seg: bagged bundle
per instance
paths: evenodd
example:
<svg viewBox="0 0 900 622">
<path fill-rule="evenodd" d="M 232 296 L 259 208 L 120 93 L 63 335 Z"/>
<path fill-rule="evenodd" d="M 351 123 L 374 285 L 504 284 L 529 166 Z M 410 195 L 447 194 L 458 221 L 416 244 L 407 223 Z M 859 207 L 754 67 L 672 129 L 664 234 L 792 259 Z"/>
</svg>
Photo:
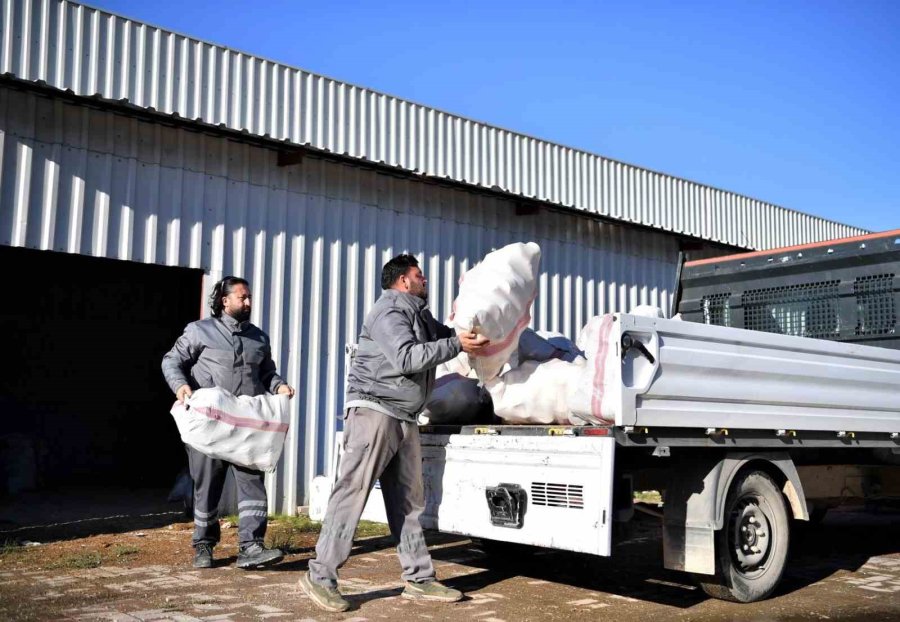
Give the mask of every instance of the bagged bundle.
<svg viewBox="0 0 900 622">
<path fill-rule="evenodd" d="M 457 357 L 437 366 L 436 371 L 436 379 L 440 379 L 444 376 L 451 374 L 456 374 L 462 377 L 468 377 L 472 371 L 469 360 L 469 355 L 462 351 Z"/>
<path fill-rule="evenodd" d="M 443 376 L 436 380 L 434 389 L 423 412 L 418 416 L 419 425 L 465 425 L 475 423 L 489 415 L 491 408 L 491 400 L 490 396 L 477 379 L 468 378 L 456 373 L 451 373 Z"/>
<path fill-rule="evenodd" d="M 541 362 L 557 358 L 561 352 L 550 342 L 531 328 L 527 328 L 522 331 L 519 339 L 518 348 L 515 356 L 511 358 L 510 363 L 514 368 L 526 361 L 536 361 Z"/>
<path fill-rule="evenodd" d="M 435 385 L 423 412 L 418 415 L 419 425 L 466 425 L 490 418 L 491 410 L 490 397 L 469 365 L 469 356 L 462 352 L 457 357 L 436 367 L 436 378 Z"/>
<path fill-rule="evenodd" d="M 613 384 L 616 367 L 619 363 L 616 354 L 615 344 L 610 342 L 616 318 L 611 314 L 593 317 L 581 331 L 577 340 L 577 347 L 584 352 L 587 360 L 570 379 L 567 402 L 568 408 L 571 414 L 570 422 L 574 425 L 614 423 L 615 413 L 611 405 L 605 399 Z"/>
<path fill-rule="evenodd" d="M 536 294 L 536 282 L 541 254 L 540 247 L 534 243 L 515 243 L 488 254 L 483 261 L 467 272 L 461 280 L 459 294 L 454 303 L 454 311 L 450 319 L 457 330 L 477 332 L 491 340 L 491 344 L 477 357 L 470 360 L 480 380 L 486 381 L 496 377 L 518 346 L 519 337 L 530 321 L 530 308 Z"/>
<path fill-rule="evenodd" d="M 582 425 L 586 423 L 607 424 L 615 422 L 615 409 L 610 396 L 620 389 L 617 373 L 620 362 L 615 344 L 618 337 L 615 315 L 607 314 L 591 318 L 582 330 L 577 339 L 577 347 L 583 351 L 587 361 L 579 375 L 573 376 L 569 391 L 568 405 L 571 413 L 571 424 Z M 649 305 L 639 305 L 630 311 L 634 315 L 658 318 L 663 318 L 664 314 L 660 308 Z"/>
<path fill-rule="evenodd" d="M 556 359 L 572 362 L 584 361 L 583 355 L 573 342 L 560 333 L 545 331 L 535 331 L 527 327 L 521 334 L 515 363 L 511 361 L 511 365 L 515 367 L 522 362 L 530 360 L 542 362 L 547 360 Z"/>
<path fill-rule="evenodd" d="M 567 400 L 567 395 L 573 376 L 579 376 L 581 367 L 558 359 L 552 359 L 544 362 L 527 361 L 485 384 L 492 400 L 495 415 L 503 420 L 503 424 L 523 424 L 540 425 L 569 423 L 569 410 Z"/>
<path fill-rule="evenodd" d="M 170 412 L 174 418 L 183 442 L 206 455 L 248 468 L 264 471 L 274 470 L 282 452 L 289 425 L 289 398 L 285 395 L 236 396 L 218 387 L 195 390 L 184 404 L 176 402 Z"/>
</svg>

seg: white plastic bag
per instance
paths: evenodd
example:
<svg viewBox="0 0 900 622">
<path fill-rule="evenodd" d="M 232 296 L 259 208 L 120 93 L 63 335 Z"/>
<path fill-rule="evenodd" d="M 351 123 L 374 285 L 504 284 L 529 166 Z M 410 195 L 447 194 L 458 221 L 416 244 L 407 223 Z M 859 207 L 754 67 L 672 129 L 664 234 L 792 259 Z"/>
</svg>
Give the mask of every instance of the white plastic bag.
<svg viewBox="0 0 900 622">
<path fill-rule="evenodd" d="M 221 388 L 197 389 L 183 404 L 176 401 L 170 412 L 174 418 L 183 442 L 206 455 L 248 468 L 263 471 L 274 471 L 281 454 L 289 424 L 289 398 L 285 395 L 235 396 Z"/>
<path fill-rule="evenodd" d="M 506 424 L 528 424 L 532 425 L 561 424 L 569 424 L 569 411 L 567 401 L 567 393 L 573 377 L 579 375 L 581 367 L 555 358 L 544 362 L 528 361 L 496 378 L 484 383 L 493 401 L 494 412 Z"/>
<path fill-rule="evenodd" d="M 471 363 L 481 381 L 487 381 L 497 376 L 518 346 L 519 337 L 530 321 L 530 308 L 536 294 L 536 284 L 541 253 L 539 245 L 533 243 L 515 243 L 490 253 L 478 264 L 466 273 L 461 280 L 459 294 L 454 303 L 454 310 L 450 320 L 458 330 L 477 332 L 492 341 L 479 356 L 471 358 Z"/>
<path fill-rule="evenodd" d="M 615 345 L 612 341 L 615 327 L 615 317 L 611 314 L 593 317 L 584 327 L 578 337 L 577 345 L 585 354 L 587 359 L 586 364 L 578 367 L 579 371 L 570 378 L 567 402 L 570 413 L 570 422 L 574 425 L 613 423 L 615 419 L 615 407 L 608 398 L 611 391 L 615 391 L 616 367 L 618 363 Z"/>
<path fill-rule="evenodd" d="M 461 352 L 457 357 L 437 366 L 436 371 L 436 379 L 439 379 L 448 374 L 456 374 L 463 377 L 468 377 L 471 371 L 468 354 Z"/>
</svg>

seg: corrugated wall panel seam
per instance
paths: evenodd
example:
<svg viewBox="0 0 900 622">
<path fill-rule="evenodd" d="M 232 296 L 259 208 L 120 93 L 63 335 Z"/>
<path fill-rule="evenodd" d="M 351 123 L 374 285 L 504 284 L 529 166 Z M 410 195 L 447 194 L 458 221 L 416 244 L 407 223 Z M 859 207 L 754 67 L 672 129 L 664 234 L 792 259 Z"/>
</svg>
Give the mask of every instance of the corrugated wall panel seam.
<svg viewBox="0 0 900 622">
<path fill-rule="evenodd" d="M 431 307 L 443 318 L 449 310 L 459 276 L 494 247 L 516 240 L 535 240 L 543 247 L 542 292 L 534 313 L 534 324 L 573 336 L 583 322 L 593 314 L 626 307 L 638 300 L 663 305 L 668 299 L 678 242 L 671 235 L 636 230 L 555 212 L 533 217 L 516 216 L 515 201 L 383 174 L 372 169 L 308 157 L 300 167 L 277 168 L 274 151 L 182 129 L 161 126 L 27 92 L 0 88 L 0 243 L 165 265 L 203 268 L 211 281 L 230 271 L 250 277 L 256 296 L 253 319 L 272 335 L 273 355 L 284 375 L 299 391 L 292 405 L 292 440 L 278 474 L 269 480 L 278 511 L 289 511 L 306 496 L 309 479 L 328 468 L 342 387 L 344 342 L 355 340 L 360 321 L 379 293 L 377 282 L 382 263 L 396 252 L 409 251 L 421 256 L 433 283 Z M 354 273 L 355 286 L 344 280 Z"/>
<path fill-rule="evenodd" d="M 0 68 L 24 80 L 49 80 L 52 85 L 81 95 L 123 99 L 134 105 L 276 139 L 337 153 L 345 152 L 363 160 L 384 163 L 487 188 L 495 187 L 527 197 L 735 246 L 745 246 L 747 237 L 755 248 L 860 233 L 864 230 L 812 217 L 807 223 L 798 212 L 750 199 L 760 217 L 756 226 L 744 236 L 736 234 L 729 215 L 718 213 L 713 202 L 718 194 L 736 195 L 688 181 L 675 180 L 685 192 L 649 210 L 646 202 L 653 176 L 658 173 L 501 129 L 328 78 L 75 3 L 58 0 L 5 0 L 3 8 L 3 39 L 0 48 Z M 581 158 L 588 168 L 609 165 L 615 170 L 611 195 L 578 172 Z M 294 97 L 279 96 L 283 84 L 291 83 Z M 519 141 L 535 147 L 517 150 L 512 145 Z M 787 228 L 772 230 L 771 222 L 783 222 Z M 515 168 L 513 151 L 521 155 L 521 165 Z M 521 182 L 509 169 L 522 170 Z"/>
</svg>

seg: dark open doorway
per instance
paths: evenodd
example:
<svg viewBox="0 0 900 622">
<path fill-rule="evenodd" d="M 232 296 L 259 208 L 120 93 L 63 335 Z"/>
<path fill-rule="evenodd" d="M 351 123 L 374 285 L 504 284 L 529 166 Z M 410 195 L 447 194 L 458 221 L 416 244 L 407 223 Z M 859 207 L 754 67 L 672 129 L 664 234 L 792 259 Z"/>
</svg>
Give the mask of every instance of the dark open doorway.
<svg viewBox="0 0 900 622">
<path fill-rule="evenodd" d="M 189 322 L 199 317 L 202 271 L 0 246 L 0 265 L 5 267 L 3 283 L 6 293 L 2 315 L 10 345 L 0 382 L 0 495 L 10 500 L 29 491 L 49 491 L 75 487 L 138 489 L 170 487 L 187 459 L 169 410 L 174 399 L 160 372 L 161 358 Z"/>
</svg>

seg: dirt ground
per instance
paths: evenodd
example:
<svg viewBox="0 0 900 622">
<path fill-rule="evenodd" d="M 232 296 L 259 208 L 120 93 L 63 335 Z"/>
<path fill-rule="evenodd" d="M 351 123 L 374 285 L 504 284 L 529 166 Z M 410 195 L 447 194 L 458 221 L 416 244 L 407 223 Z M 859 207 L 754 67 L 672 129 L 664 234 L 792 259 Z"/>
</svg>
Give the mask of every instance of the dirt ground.
<svg viewBox="0 0 900 622">
<path fill-rule="evenodd" d="M 236 527 L 224 528 L 214 569 L 197 571 L 191 568 L 190 525 L 177 510 L 137 518 L 122 516 L 85 524 L 80 522 L 39 530 L 6 531 L 6 543 L 0 550 L 0 620 L 170 620 L 174 621 L 319 620 L 477 620 L 483 622 L 510 622 L 524 620 L 615 620 L 625 622 L 653 619 L 713 621 L 900 620 L 900 514 L 892 512 L 833 511 L 822 524 L 797 530 L 792 543 L 791 563 L 777 596 L 763 603 L 740 605 L 708 599 L 685 574 L 663 570 L 660 528 L 656 519 L 644 515 L 617 542 L 611 559 L 542 550 L 520 550 L 507 555 L 488 555 L 466 538 L 431 533 L 429 539 L 439 578 L 467 593 L 467 600 L 453 605 L 411 602 L 398 597 L 402 588 L 395 552 L 387 537 L 371 536 L 358 541 L 352 557 L 341 573 L 341 588 L 355 607 L 344 615 L 320 612 L 295 586 L 311 555 L 316 536 L 303 521 L 273 520 L 269 535 L 292 550 L 273 570 L 247 572 L 236 569 Z"/>
</svg>

